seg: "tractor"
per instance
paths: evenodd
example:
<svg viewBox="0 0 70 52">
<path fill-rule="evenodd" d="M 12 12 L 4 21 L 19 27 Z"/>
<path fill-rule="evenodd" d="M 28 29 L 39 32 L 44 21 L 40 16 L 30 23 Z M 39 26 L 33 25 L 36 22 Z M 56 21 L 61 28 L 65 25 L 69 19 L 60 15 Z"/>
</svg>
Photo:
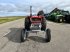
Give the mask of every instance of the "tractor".
<svg viewBox="0 0 70 52">
<path fill-rule="evenodd" d="M 45 40 L 46 42 L 50 42 L 51 38 L 51 33 L 50 29 L 46 26 L 46 20 L 44 16 L 39 14 L 38 12 L 39 15 L 32 16 L 32 9 L 31 8 L 33 7 L 30 7 L 30 16 L 27 16 L 25 19 L 24 27 L 21 32 L 21 41 L 24 42 L 28 37 L 29 33 L 34 32 L 41 32 L 41 31 L 45 32 Z"/>
</svg>

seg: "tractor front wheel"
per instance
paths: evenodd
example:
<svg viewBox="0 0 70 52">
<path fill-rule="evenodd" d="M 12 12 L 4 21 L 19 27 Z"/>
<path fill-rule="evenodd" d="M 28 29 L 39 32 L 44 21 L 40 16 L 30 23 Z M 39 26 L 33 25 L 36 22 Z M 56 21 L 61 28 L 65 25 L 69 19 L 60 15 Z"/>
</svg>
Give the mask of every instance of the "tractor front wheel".
<svg viewBox="0 0 70 52">
<path fill-rule="evenodd" d="M 45 35 L 46 41 L 46 42 L 50 42 L 51 38 L 51 33 L 50 29 L 47 29 L 46 32 L 46 37 Z"/>
<path fill-rule="evenodd" d="M 27 38 L 29 33 L 25 31 L 25 30 L 24 28 L 21 32 L 21 42 L 24 42 Z"/>
</svg>

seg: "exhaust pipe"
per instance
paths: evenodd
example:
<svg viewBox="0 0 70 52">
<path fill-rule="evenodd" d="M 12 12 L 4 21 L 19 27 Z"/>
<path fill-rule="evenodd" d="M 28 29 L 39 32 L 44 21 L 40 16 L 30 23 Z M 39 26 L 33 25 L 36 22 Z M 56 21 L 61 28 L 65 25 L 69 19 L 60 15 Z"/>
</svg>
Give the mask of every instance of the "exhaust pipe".
<svg viewBox="0 0 70 52">
<path fill-rule="evenodd" d="M 32 16 L 32 6 L 30 6 L 30 16 Z"/>
</svg>

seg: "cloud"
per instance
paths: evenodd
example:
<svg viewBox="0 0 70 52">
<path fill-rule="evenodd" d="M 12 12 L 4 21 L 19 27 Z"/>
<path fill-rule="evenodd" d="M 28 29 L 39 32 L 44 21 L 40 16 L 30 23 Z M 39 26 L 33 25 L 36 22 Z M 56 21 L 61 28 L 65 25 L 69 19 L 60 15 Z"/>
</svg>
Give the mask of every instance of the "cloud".
<svg viewBox="0 0 70 52">
<path fill-rule="evenodd" d="M 15 11 L 17 7 L 13 4 L 9 3 L 0 3 L 0 11 L 9 12 Z"/>
<path fill-rule="evenodd" d="M 32 9 L 34 13 L 38 12 L 38 11 L 43 9 L 45 12 L 49 12 L 52 11 L 54 8 L 56 8 L 56 7 L 60 9 L 64 9 L 64 10 L 67 10 L 70 11 L 70 3 L 69 2 L 70 2 L 70 0 L 53 0 L 51 1 L 51 0 L 26 0 L 24 1 L 24 0 L 5 0 L 5 2 L 2 3 L 0 3 L 0 10 L 1 12 L 4 11 L 4 12 L 27 12 L 28 13 L 29 12 L 29 7 L 31 4 L 33 7 Z M 4 1 L 4 0 L 3 0 Z"/>
</svg>

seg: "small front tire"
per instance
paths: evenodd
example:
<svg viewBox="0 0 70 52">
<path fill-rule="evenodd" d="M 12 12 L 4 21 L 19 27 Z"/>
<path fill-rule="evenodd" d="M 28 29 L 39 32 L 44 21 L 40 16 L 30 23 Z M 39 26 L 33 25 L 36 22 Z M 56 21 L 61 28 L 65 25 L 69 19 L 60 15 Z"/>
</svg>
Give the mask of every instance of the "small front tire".
<svg viewBox="0 0 70 52">
<path fill-rule="evenodd" d="M 51 33 L 50 29 L 47 29 L 46 32 L 46 42 L 50 42 L 51 38 Z"/>
<path fill-rule="evenodd" d="M 28 31 L 27 33 L 25 30 L 24 28 L 21 32 L 21 42 L 23 42 L 27 39 L 28 35 Z"/>
</svg>

